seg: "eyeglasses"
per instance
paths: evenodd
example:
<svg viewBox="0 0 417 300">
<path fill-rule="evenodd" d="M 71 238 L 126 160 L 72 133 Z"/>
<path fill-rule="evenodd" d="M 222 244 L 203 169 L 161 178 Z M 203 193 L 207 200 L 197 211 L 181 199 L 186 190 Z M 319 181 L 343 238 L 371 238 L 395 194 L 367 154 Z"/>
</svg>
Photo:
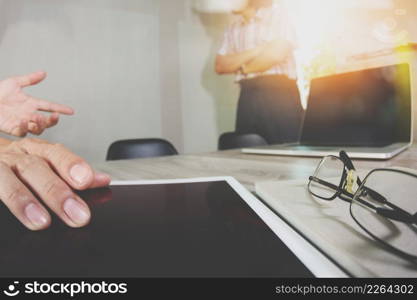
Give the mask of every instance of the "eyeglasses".
<svg viewBox="0 0 417 300">
<path fill-rule="evenodd" d="M 331 201 L 337 198 L 350 203 L 350 214 L 359 227 L 375 240 L 402 257 L 413 260 L 417 259 L 417 175 L 404 170 L 396 169 L 375 169 L 369 172 L 363 181 L 359 178 L 352 162 L 346 152 L 341 151 L 339 156 L 328 156 L 322 159 L 313 175 L 309 179 L 308 190 L 314 196 L 322 200 Z"/>
</svg>

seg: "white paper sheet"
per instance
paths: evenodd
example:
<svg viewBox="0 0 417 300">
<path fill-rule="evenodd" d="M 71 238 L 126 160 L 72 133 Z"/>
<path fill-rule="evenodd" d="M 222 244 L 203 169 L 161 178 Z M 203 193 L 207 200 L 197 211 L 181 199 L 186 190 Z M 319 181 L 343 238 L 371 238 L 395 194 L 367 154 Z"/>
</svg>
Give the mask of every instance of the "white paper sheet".
<svg viewBox="0 0 417 300">
<path fill-rule="evenodd" d="M 317 199 L 310 195 L 307 189 L 307 180 L 256 183 L 256 192 L 262 198 L 280 215 L 314 244 L 353 276 L 358 277 L 417 277 L 417 267 L 408 261 L 388 252 L 362 230 L 351 217 L 349 211 L 349 203 L 337 199 L 329 202 Z"/>
</svg>

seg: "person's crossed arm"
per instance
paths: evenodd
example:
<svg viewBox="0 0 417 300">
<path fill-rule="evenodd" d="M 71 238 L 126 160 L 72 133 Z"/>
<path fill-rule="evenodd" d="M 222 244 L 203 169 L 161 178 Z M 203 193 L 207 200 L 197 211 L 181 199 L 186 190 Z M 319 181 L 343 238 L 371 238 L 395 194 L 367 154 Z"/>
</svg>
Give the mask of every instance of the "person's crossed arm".
<svg viewBox="0 0 417 300">
<path fill-rule="evenodd" d="M 245 63 L 241 67 L 242 74 L 259 73 L 264 72 L 268 70 L 272 67 L 286 60 L 289 56 L 293 50 L 292 45 L 287 41 L 283 39 L 277 39 L 272 41 L 265 44 L 262 50 L 257 57 Z"/>
<path fill-rule="evenodd" d="M 50 128 L 58 123 L 60 114 L 73 115 L 73 109 L 65 105 L 53 103 L 45 100 L 35 98 L 23 92 L 23 88 L 37 84 L 46 78 L 46 72 L 36 72 L 31 74 L 9 78 L 0 82 L 0 132 L 15 136 L 22 137 L 29 133 L 40 135 L 46 128 Z M 46 115 L 41 113 L 41 111 L 51 113 Z"/>
<path fill-rule="evenodd" d="M 240 70 L 242 66 L 255 59 L 260 55 L 264 49 L 263 46 L 259 46 L 252 49 L 246 51 L 242 51 L 242 52 L 223 55 L 218 54 L 216 58 L 215 66 L 215 70 L 219 75 L 236 73 Z"/>
<path fill-rule="evenodd" d="M 32 230 L 39 230 L 47 228 L 51 222 L 51 216 L 44 206 L 48 207 L 68 225 L 72 227 L 81 227 L 89 223 L 91 215 L 88 205 L 73 191 L 106 186 L 110 183 L 110 177 L 105 174 L 97 173 L 81 158 L 77 156 L 60 144 L 52 144 L 42 140 L 25 138 L 19 141 L 11 141 L 4 139 L 0 139 L 0 199 L 19 220 L 28 228 Z"/>
<path fill-rule="evenodd" d="M 244 74 L 263 72 L 268 70 L 275 65 L 287 59 L 293 49 L 290 43 L 285 40 L 279 40 L 277 39 L 258 46 L 252 49 L 236 53 L 224 55 L 217 55 L 215 65 L 215 69 L 218 74 L 231 74 L 240 71 Z"/>
</svg>

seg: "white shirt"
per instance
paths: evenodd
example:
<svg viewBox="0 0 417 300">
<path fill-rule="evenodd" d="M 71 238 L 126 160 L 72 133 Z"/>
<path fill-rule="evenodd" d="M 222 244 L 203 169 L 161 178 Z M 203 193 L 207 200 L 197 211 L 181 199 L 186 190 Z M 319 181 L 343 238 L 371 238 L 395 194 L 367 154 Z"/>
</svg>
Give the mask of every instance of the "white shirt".
<svg viewBox="0 0 417 300">
<path fill-rule="evenodd" d="M 258 10 L 256 14 L 249 22 L 245 23 L 243 16 L 238 16 L 236 20 L 226 29 L 221 47 L 217 54 L 221 55 L 225 55 L 237 53 L 249 50 L 267 42 L 273 41 L 275 39 L 282 39 L 286 40 L 292 45 L 294 50 L 297 47 L 296 36 L 294 28 L 291 23 L 287 14 L 285 8 L 282 4 L 274 4 L 270 7 L 262 8 Z M 296 79 L 296 67 L 294 55 L 292 53 L 288 59 L 274 66 L 265 72 L 259 73 L 243 74 L 239 71 L 236 76 L 236 82 L 245 79 L 252 78 L 263 75 L 287 75 L 289 78 Z"/>
</svg>

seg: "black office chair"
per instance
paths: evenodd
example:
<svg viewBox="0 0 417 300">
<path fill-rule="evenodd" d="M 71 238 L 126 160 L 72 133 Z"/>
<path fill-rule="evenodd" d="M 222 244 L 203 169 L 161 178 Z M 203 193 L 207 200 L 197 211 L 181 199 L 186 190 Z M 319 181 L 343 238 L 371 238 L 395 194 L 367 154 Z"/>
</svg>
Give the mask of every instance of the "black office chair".
<svg viewBox="0 0 417 300">
<path fill-rule="evenodd" d="M 235 132 L 229 132 L 221 135 L 219 139 L 218 148 L 220 150 L 226 150 L 243 148 L 250 147 L 254 147 L 268 145 L 267 141 L 261 136 L 257 134 L 239 134 Z"/>
<path fill-rule="evenodd" d="M 149 158 L 153 157 L 166 156 L 177 155 L 178 153 L 174 146 L 169 142 L 165 140 L 152 138 L 153 139 L 142 139 L 122 140 L 114 142 L 109 148 L 107 154 L 106 160 L 119 160 L 141 158 Z"/>
</svg>

